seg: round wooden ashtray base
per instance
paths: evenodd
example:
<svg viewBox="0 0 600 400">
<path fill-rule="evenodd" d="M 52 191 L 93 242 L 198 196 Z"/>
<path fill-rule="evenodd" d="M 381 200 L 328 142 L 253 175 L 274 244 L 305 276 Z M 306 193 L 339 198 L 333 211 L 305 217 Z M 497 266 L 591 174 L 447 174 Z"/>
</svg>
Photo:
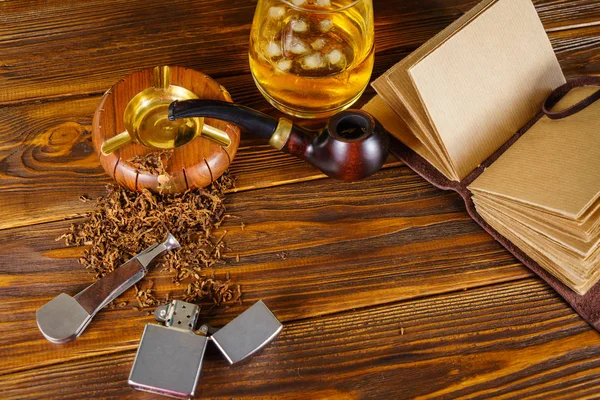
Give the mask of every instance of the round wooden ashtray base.
<svg viewBox="0 0 600 400">
<path fill-rule="evenodd" d="M 134 96 L 145 89 L 153 86 L 156 74 L 155 68 L 148 68 L 134 73 L 116 83 L 103 97 L 94 115 L 93 124 L 93 142 L 95 150 L 105 171 L 121 185 L 133 190 L 140 191 L 145 188 L 157 192 L 174 193 L 206 186 L 222 175 L 229 166 L 235 155 L 239 146 L 240 132 L 238 127 L 225 121 L 206 118 L 203 122 L 227 133 L 231 143 L 226 147 L 200 136 L 196 137 L 184 145 L 170 149 L 163 153 L 162 162 L 165 170 L 159 173 L 134 161 L 150 157 L 156 158 L 161 151 L 132 142 L 127 144 L 107 155 L 103 154 L 100 149 L 104 141 L 119 134 L 125 130 L 124 113 L 127 105 Z M 194 70 L 176 66 L 156 68 L 168 68 L 170 84 L 180 86 L 189 90 L 202 99 L 232 101 L 227 90 L 205 74 Z"/>
</svg>

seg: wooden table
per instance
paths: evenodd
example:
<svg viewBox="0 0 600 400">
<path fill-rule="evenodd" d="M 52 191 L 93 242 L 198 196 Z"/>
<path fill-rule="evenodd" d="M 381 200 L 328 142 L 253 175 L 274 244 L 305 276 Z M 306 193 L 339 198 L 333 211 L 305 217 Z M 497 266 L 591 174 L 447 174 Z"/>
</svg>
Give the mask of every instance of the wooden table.
<svg viewBox="0 0 600 400">
<path fill-rule="evenodd" d="M 552 291 L 470 220 L 458 195 L 436 189 L 392 158 L 384 170 L 364 182 L 342 183 L 327 178 L 301 161 L 273 150 L 265 143 L 245 138 L 231 169 L 238 178 L 237 190 L 227 197 L 228 212 L 240 217 L 247 227 L 234 222 L 227 225 L 228 264 L 216 270 L 217 275 L 228 272 L 245 290 L 245 302 L 206 322 L 223 324 L 261 298 L 286 325 L 278 339 L 248 363 L 231 368 L 215 352 L 208 353 L 201 383 L 201 397 L 396 398 L 590 398 L 598 396 L 600 385 L 600 337 Z M 35 310 L 60 292 L 77 293 L 93 279 L 76 261 L 81 249 L 67 248 L 55 239 L 92 206 L 78 201 L 79 195 L 100 196 L 109 181 L 92 150 L 90 136 L 92 114 L 106 88 L 133 71 L 161 64 L 182 65 L 206 72 L 228 88 L 236 102 L 277 115 L 257 91 L 248 70 L 247 45 L 255 2 L 239 0 L 167 1 L 80 0 L 30 1 L 0 1 L 0 398 L 86 398 L 95 397 L 148 398 L 152 396 L 132 390 L 126 382 L 144 325 L 154 319 L 129 307 L 102 311 L 78 340 L 65 345 L 52 345 L 43 338 L 35 324 Z M 376 1 L 376 77 L 477 3 L 469 0 Z M 566 75 L 600 74 L 600 3 L 596 0 L 540 0 L 534 2 Z M 150 275 L 161 294 L 173 289 L 168 276 L 155 271 Z M 374 94 L 369 89 L 361 102 Z M 130 290 L 123 299 L 134 298 Z"/>
</svg>

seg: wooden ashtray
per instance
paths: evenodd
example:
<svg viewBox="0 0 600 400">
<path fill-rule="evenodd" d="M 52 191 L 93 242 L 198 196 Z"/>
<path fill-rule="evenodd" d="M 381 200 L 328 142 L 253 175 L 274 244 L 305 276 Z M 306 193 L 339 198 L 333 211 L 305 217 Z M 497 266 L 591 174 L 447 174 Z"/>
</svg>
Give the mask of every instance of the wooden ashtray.
<svg viewBox="0 0 600 400">
<path fill-rule="evenodd" d="M 94 115 L 93 124 L 93 144 L 103 169 L 121 185 L 133 190 L 139 191 L 145 188 L 155 191 L 173 193 L 207 186 L 224 173 L 237 153 L 240 137 L 239 127 L 223 121 L 206 118 L 192 118 L 170 122 L 167 117 L 168 104 L 175 100 L 186 100 L 196 98 L 227 101 L 233 101 L 226 89 L 201 72 L 177 66 L 161 66 L 136 72 L 116 83 L 103 97 Z M 160 158 L 164 167 L 159 169 L 145 167 L 138 160 Z"/>
</svg>

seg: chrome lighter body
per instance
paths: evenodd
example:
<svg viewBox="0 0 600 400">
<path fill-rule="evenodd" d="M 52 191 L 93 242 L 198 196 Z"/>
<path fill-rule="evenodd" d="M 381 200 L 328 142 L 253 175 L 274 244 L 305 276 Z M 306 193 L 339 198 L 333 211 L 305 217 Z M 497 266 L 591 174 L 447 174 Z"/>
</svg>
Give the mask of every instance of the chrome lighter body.
<svg viewBox="0 0 600 400">
<path fill-rule="evenodd" d="M 196 332 L 195 327 L 199 314 L 199 306 L 174 299 L 170 304 L 158 307 L 155 313 L 155 318 L 166 325 L 147 324 L 145 328 L 128 381 L 130 385 L 139 390 L 177 398 L 191 398 L 197 394 L 204 355 L 208 342 L 213 342 L 230 364 L 242 361 L 262 348 L 275 338 L 282 329 L 282 325 L 262 301 L 258 302 L 221 329 L 216 329 L 204 324 Z"/>
</svg>

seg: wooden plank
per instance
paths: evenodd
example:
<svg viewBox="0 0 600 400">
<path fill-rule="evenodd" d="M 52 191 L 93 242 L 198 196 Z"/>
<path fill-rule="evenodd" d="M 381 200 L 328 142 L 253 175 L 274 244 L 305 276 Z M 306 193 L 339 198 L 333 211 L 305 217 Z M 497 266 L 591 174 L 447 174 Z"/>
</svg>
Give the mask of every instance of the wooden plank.
<svg viewBox="0 0 600 400">
<path fill-rule="evenodd" d="M 536 399 L 545 398 L 578 399 L 595 397 L 600 389 L 600 335 L 579 318 L 549 287 L 534 279 L 525 280 L 372 308 L 287 323 L 279 337 L 259 354 L 243 365 L 231 367 L 214 351 L 210 351 L 205 359 L 199 398 L 255 397 L 260 398 L 363 398 L 468 399 L 502 398 Z M 88 355 L 78 360 L 27 370 L 1 378 L 0 395 L 7 398 L 74 398 L 111 397 L 145 399 L 159 397 L 133 391 L 126 383 L 140 332 L 132 338 L 120 341 L 122 350 L 95 357 Z M 55 352 L 75 352 L 77 347 L 68 345 L 47 350 Z M 110 345 L 98 343 L 98 350 L 109 350 Z"/>
<path fill-rule="evenodd" d="M 59 96 L 69 96 L 103 92 L 119 79 L 137 70 L 162 64 L 175 64 L 198 69 L 216 78 L 248 73 L 247 52 L 248 40 L 255 2 L 233 2 L 226 0 L 190 2 L 183 0 L 134 2 L 121 0 L 65 1 L 58 2 L 22 1 L 0 1 L 0 46 L 3 50 L 0 60 L 0 86 L 7 89 L 0 91 L 0 103 L 8 104 L 28 99 L 41 99 Z M 472 0 L 456 0 L 444 3 L 434 0 L 416 2 L 375 1 L 377 53 L 393 52 L 397 55 L 394 62 L 417 47 L 477 3 Z M 596 0 L 582 0 L 566 2 L 562 0 L 535 1 L 541 19 L 548 30 L 558 30 L 597 24 L 599 7 Z"/>
<path fill-rule="evenodd" d="M 600 19 L 596 25 L 565 31 L 550 32 L 549 36 L 560 63 L 561 67 L 567 76 L 590 75 L 596 75 L 600 74 L 600 56 L 597 49 L 600 45 Z"/>
<path fill-rule="evenodd" d="M 228 201 L 228 210 L 246 224 L 243 230 L 239 219 L 229 219 L 225 225 L 228 263 L 216 269 L 217 277 L 223 277 L 228 270 L 245 293 L 245 307 L 259 299 L 265 299 L 280 318 L 287 321 L 332 313 L 528 277 L 532 274 L 519 264 L 472 221 L 463 210 L 462 200 L 455 194 L 434 189 L 406 167 L 384 170 L 378 177 L 356 184 L 324 180 L 233 194 Z M 9 257 L 0 258 L 0 335 L 3 339 L 3 370 L 11 371 L 131 349 L 148 318 L 131 308 L 135 305 L 132 289 L 122 298 L 129 303 L 125 309 L 106 310 L 98 315 L 85 334 L 74 342 L 57 348 L 42 338 L 35 324 L 35 310 L 61 292 L 75 294 L 91 282 L 91 276 L 76 263 L 77 249 L 67 249 L 53 239 L 66 229 L 68 222 L 63 221 L 0 231 L 0 246 Z M 159 298 L 180 293 L 182 288 L 173 285 L 169 276 L 158 269 L 149 274 Z M 240 312 L 244 307 L 234 307 L 211 320 L 218 323 Z M 210 314 L 209 307 L 203 313 Z"/>
<path fill-rule="evenodd" d="M 565 2 L 545 1 L 538 1 L 534 0 L 533 2 L 545 28 L 548 32 L 560 30 L 567 30 L 579 27 L 595 25 L 599 25 L 598 14 L 600 10 L 600 4 L 596 1 L 592 0 L 588 0 L 580 2 L 576 5 Z"/>
<path fill-rule="evenodd" d="M 109 179 L 102 169 L 92 147 L 91 136 L 91 117 L 99 98 L 89 98 L 81 100 L 66 102 L 51 102 L 40 105 L 32 105 L 0 109 L 0 119 L 2 126 L 0 130 L 0 201 L 3 211 L 0 226 L 6 228 L 25 224 L 55 220 L 57 215 L 67 219 L 83 211 L 83 203 L 78 201 L 79 196 L 85 193 L 92 195 L 100 194 Z M 79 194 L 75 196 L 71 195 L 74 191 Z"/>
</svg>

